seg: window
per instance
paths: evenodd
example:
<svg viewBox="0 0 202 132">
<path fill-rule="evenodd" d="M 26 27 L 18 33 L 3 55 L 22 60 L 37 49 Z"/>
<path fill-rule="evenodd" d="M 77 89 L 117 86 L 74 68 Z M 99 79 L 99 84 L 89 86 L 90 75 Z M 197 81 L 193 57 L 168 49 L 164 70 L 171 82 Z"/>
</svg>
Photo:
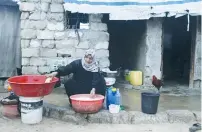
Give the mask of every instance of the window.
<svg viewBox="0 0 202 132">
<path fill-rule="evenodd" d="M 83 23 L 89 23 L 89 16 L 88 14 L 78 13 L 72 13 L 68 11 L 67 11 L 65 15 L 66 28 L 69 29 L 80 29 L 80 24 Z"/>
</svg>

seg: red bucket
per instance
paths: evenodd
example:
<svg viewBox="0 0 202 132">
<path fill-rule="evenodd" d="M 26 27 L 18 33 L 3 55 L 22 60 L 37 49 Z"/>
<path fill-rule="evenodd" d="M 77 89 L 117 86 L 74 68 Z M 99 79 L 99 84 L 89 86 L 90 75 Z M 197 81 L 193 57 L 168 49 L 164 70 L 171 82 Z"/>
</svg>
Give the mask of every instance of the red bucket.
<svg viewBox="0 0 202 132">
<path fill-rule="evenodd" d="M 51 93 L 55 85 L 59 79 L 55 77 L 48 83 L 45 83 L 45 81 L 47 77 L 44 75 L 24 75 L 20 76 L 15 76 L 8 79 L 8 83 L 9 83 L 14 93 L 19 96 L 28 97 L 42 97 Z"/>
<path fill-rule="evenodd" d="M 19 111 L 18 113 L 17 105 L 3 105 L 3 107 L 2 114 L 6 117 L 11 118 L 15 118 L 19 116 Z"/>
</svg>

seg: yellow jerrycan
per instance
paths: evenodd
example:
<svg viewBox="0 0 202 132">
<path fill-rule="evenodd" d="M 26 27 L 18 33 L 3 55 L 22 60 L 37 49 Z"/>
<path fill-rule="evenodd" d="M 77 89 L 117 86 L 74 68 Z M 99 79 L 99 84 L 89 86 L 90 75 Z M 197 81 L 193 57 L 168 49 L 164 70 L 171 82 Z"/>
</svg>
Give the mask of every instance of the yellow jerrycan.
<svg viewBox="0 0 202 132">
<path fill-rule="evenodd" d="M 135 86 L 139 86 L 142 85 L 143 81 L 143 75 L 141 71 L 130 71 L 130 75 L 129 73 L 130 79 L 130 83 Z"/>
</svg>

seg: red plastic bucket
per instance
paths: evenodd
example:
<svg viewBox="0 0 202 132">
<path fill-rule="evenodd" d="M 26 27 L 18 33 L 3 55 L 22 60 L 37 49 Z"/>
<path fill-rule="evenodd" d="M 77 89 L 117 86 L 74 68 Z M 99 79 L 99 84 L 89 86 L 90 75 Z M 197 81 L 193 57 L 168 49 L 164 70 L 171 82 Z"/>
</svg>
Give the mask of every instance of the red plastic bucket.
<svg viewBox="0 0 202 132">
<path fill-rule="evenodd" d="M 2 114 L 6 117 L 11 118 L 15 118 L 19 116 L 19 111 L 18 113 L 17 105 L 3 105 L 3 107 Z"/>
</svg>

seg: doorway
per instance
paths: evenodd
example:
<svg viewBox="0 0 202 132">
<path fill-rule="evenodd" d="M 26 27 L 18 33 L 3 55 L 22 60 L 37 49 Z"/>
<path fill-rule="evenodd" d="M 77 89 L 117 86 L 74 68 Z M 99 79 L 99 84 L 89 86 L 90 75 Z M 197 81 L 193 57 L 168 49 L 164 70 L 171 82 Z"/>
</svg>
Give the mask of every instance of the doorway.
<svg viewBox="0 0 202 132">
<path fill-rule="evenodd" d="M 109 20 L 109 16 L 108 15 L 104 15 L 103 19 L 103 23 L 106 23 L 108 28 L 108 32 L 110 36 L 109 45 L 108 51 L 109 49 L 110 70 L 115 70 L 121 67 L 122 71 L 127 70 L 138 70 L 142 71 L 144 70 L 145 60 L 146 42 L 145 44 L 146 28 L 146 21 L 142 20 L 135 21 L 135 20 L 126 21 L 124 20 Z M 123 73 L 122 76 L 123 78 Z"/>
<path fill-rule="evenodd" d="M 195 20 L 192 16 L 190 19 L 190 28 L 188 32 L 187 29 L 187 16 L 177 18 L 173 17 L 169 18 L 165 18 L 165 20 L 163 24 L 164 31 L 163 48 L 163 74 L 165 85 L 183 85 L 187 87 L 189 86 L 189 80 L 191 64 L 191 49 L 193 36 L 192 35 L 192 25 L 195 24 Z"/>
<path fill-rule="evenodd" d="M 126 70 L 130 70 L 143 71 L 144 69 L 146 58 L 145 60 L 146 46 L 145 40 L 146 36 L 146 21 L 144 20 L 137 20 L 139 21 L 132 20 L 128 21 L 122 20 L 109 20 L 109 16 L 108 15 L 104 15 L 103 19 L 103 23 L 106 23 L 108 28 L 108 32 L 110 36 L 109 45 L 108 51 L 109 49 L 110 70 L 116 70 L 119 68 L 121 68 L 122 73 L 118 79 L 116 81 L 124 83 L 124 75 L 123 71 Z"/>
</svg>

